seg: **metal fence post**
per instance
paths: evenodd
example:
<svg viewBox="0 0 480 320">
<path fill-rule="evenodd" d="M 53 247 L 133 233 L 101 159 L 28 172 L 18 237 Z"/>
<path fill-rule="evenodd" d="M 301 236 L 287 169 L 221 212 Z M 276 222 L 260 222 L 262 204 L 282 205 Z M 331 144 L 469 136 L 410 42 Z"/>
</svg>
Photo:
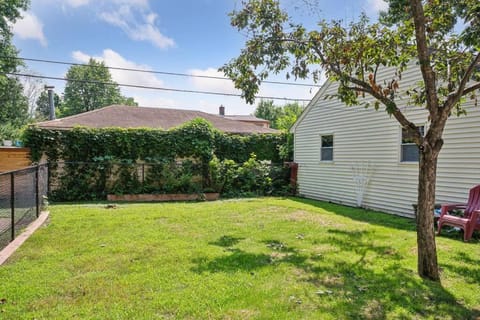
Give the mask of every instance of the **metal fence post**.
<svg viewBox="0 0 480 320">
<path fill-rule="evenodd" d="M 50 182 L 51 184 L 50 162 L 48 162 L 46 163 L 47 171 L 47 195 L 50 195 L 51 189 Z"/>
<path fill-rule="evenodd" d="M 40 211 L 39 190 L 39 165 L 37 165 L 35 171 L 35 186 L 36 212 L 36 216 L 38 219 Z"/>
<path fill-rule="evenodd" d="M 11 186 L 10 204 L 11 206 L 11 240 L 12 242 L 15 238 L 15 193 L 15 189 L 14 185 L 15 181 L 14 177 L 14 173 L 13 171 L 10 175 L 11 179 L 10 178 Z"/>
</svg>

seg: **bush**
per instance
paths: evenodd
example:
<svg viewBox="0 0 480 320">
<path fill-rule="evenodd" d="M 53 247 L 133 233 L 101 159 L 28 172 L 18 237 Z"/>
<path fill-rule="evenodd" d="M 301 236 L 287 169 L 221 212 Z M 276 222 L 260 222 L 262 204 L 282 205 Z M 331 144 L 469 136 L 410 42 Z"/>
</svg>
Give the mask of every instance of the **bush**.
<svg viewBox="0 0 480 320">
<path fill-rule="evenodd" d="M 242 164 L 238 164 L 232 160 L 220 160 L 216 158 L 210 162 L 210 168 L 212 184 L 216 190 L 226 197 L 260 196 L 269 195 L 284 195 L 290 192 L 289 181 L 289 169 L 285 167 L 281 166 L 272 165 L 270 161 L 262 160 L 258 160 L 255 154 L 251 154 L 249 159 Z"/>
</svg>

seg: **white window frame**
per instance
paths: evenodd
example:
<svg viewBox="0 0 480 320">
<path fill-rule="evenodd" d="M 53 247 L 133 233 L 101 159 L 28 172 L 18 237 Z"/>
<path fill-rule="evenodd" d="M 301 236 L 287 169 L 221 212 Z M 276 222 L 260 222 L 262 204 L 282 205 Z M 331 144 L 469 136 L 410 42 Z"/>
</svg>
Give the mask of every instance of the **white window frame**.
<svg viewBox="0 0 480 320">
<path fill-rule="evenodd" d="M 403 153 L 403 146 L 408 145 L 417 145 L 414 143 L 403 143 L 403 128 L 399 126 L 399 149 L 398 160 L 400 164 L 418 164 L 420 160 L 420 158 L 418 160 L 414 161 L 403 161 L 402 157 Z M 414 124 L 418 127 L 423 127 L 423 133 L 425 136 L 425 132 L 426 134 L 428 128 L 426 123 L 421 123 L 417 124 Z M 420 153 L 419 156 L 420 157 Z"/>
<path fill-rule="evenodd" d="M 333 133 L 323 133 L 325 134 L 320 134 L 320 148 L 319 157 L 320 163 L 332 163 L 334 160 L 335 159 L 334 154 L 334 149 L 335 143 L 334 145 L 335 138 Z M 323 160 L 322 157 L 323 146 L 322 139 L 323 136 L 332 136 L 332 147 L 324 147 L 327 148 L 331 148 L 332 152 L 331 151 L 332 157 L 332 159 L 328 160 Z"/>
</svg>

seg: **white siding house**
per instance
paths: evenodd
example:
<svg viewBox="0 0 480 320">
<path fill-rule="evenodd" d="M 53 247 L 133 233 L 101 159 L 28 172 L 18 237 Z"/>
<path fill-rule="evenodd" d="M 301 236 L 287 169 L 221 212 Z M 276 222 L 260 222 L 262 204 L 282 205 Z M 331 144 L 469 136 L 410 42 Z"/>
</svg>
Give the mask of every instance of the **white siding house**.
<svg viewBox="0 0 480 320">
<path fill-rule="evenodd" d="M 354 107 L 347 107 L 337 99 L 324 99 L 327 95 L 337 93 L 338 83 L 327 81 L 310 103 L 303 114 L 292 129 L 294 136 L 294 160 L 298 165 L 298 191 L 300 196 L 354 206 L 358 205 L 352 168 L 360 163 L 369 163 L 371 176 L 363 198 L 363 207 L 404 216 L 414 216 L 412 205 L 417 202 L 418 161 L 404 161 L 412 158 L 411 152 L 407 152 L 406 159 L 402 159 L 402 130 L 395 118 L 389 116 L 382 107 L 376 112 L 374 108 Z M 469 188 L 480 183 L 480 107 L 474 107 L 474 101 L 468 100 L 465 104 L 468 112 L 467 116 L 450 116 L 444 134 L 444 145 L 440 154 L 437 173 L 436 202 L 466 202 Z M 426 111 L 419 107 L 408 107 L 397 100 L 409 120 L 417 124 L 428 127 Z M 404 90 L 422 79 L 417 67 L 413 67 L 403 73 L 400 87 Z M 378 74 L 378 79 L 392 80 L 392 70 L 384 70 Z M 403 147 L 411 151 L 407 145 Z M 333 147 L 331 141 L 333 135 Z"/>
</svg>

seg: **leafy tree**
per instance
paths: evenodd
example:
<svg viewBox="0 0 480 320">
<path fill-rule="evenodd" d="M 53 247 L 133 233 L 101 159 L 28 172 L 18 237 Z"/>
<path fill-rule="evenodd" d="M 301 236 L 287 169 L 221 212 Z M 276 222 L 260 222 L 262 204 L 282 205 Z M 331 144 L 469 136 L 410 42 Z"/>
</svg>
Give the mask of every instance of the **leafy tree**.
<svg viewBox="0 0 480 320">
<path fill-rule="evenodd" d="M 275 106 L 273 100 L 261 100 L 255 110 L 254 114 L 256 117 L 270 121 L 270 127 L 274 129 L 285 130 L 289 130 L 290 128 L 295 122 L 297 118 L 303 111 L 303 107 L 296 103 L 290 103 L 283 106 Z"/>
<path fill-rule="evenodd" d="M 17 51 L 12 42 L 12 34 L 10 26 L 19 18 L 22 10 L 26 10 L 29 3 L 29 0 L 5 0 L 0 2 L 0 123 L 4 124 L 9 123 L 17 127 L 22 125 L 28 120 L 28 107 L 27 102 L 22 92 L 22 87 L 18 79 L 7 75 L 16 71 L 20 64 L 17 58 Z"/>
<path fill-rule="evenodd" d="M 41 121 L 50 119 L 49 118 L 50 111 L 49 106 L 49 101 L 48 92 L 43 91 L 40 95 L 36 102 L 35 119 Z M 58 94 L 54 93 L 54 104 L 56 112 L 56 117 L 61 117 L 63 108 L 63 102 L 61 98 Z"/>
<path fill-rule="evenodd" d="M 121 101 L 119 103 L 123 105 L 130 106 L 138 106 L 138 104 L 134 99 L 133 97 L 122 97 Z"/>
<path fill-rule="evenodd" d="M 0 88 L 0 124 L 10 124 L 15 127 L 18 128 L 26 124 L 29 120 L 28 109 L 28 103 L 26 98 L 23 94 L 23 89 L 19 81 L 15 78 L 6 77 L 1 81 Z"/>
<path fill-rule="evenodd" d="M 276 121 L 282 113 L 282 109 L 279 107 L 274 105 L 274 101 L 272 100 L 264 100 L 262 99 L 257 106 L 254 112 L 254 114 L 256 117 L 270 121 L 270 127 L 272 128 L 276 128 Z"/>
<path fill-rule="evenodd" d="M 4 73 L 12 72 L 16 70 L 19 63 L 17 59 L 16 60 L 17 51 L 11 42 L 12 38 L 12 34 L 10 25 L 14 23 L 20 16 L 21 11 L 27 9 L 29 2 L 28 0 L 4 0 L 0 2 L 0 69 L 1 73 L 0 77 L 0 81 L 4 81 L 5 77 Z"/>
<path fill-rule="evenodd" d="M 439 276 L 433 222 L 437 160 L 443 144 L 442 135 L 449 115 L 464 113 L 461 102 L 468 96 L 475 99 L 479 89 L 480 67 L 480 21 L 479 17 L 480 5 L 478 0 L 443 1 L 439 0 L 388 0 L 389 10 L 382 15 L 379 23 L 371 23 L 365 15 L 346 28 L 341 21 L 319 22 L 317 30 L 307 30 L 303 25 L 292 22 L 287 14 L 281 9 L 277 0 L 244 0 L 241 10 L 231 13 L 231 25 L 250 35 L 241 54 L 220 69 L 234 81 L 236 87 L 241 89 L 246 100 L 251 103 L 262 81 L 270 74 L 288 69 L 287 76 L 318 79 L 321 71 L 325 71 L 330 79 L 339 83 L 338 90 L 335 96 L 347 105 L 372 105 L 377 109 L 383 108 L 412 136 L 420 151 L 417 218 L 418 270 L 420 276 L 439 281 Z M 417 68 L 423 79 L 413 90 L 402 91 L 402 95 L 409 98 L 410 105 L 427 109 L 429 125 L 425 137 L 403 111 L 404 105 L 399 105 L 401 74 L 407 68 Z M 395 69 L 395 77 L 385 84 L 377 78 L 377 69 L 387 67 Z M 364 95 L 373 97 L 373 102 L 363 99 Z"/>
<path fill-rule="evenodd" d="M 67 116 L 93 110 L 114 104 L 119 104 L 128 103 L 131 105 L 136 105 L 132 98 L 126 98 L 121 95 L 119 87 L 112 79 L 110 72 L 103 62 L 99 62 L 90 58 L 88 65 L 77 65 L 70 67 L 67 73 L 67 83 L 65 87 L 64 98 L 64 106 L 62 115 Z"/>
<path fill-rule="evenodd" d="M 297 119 L 302 113 L 304 109 L 299 103 L 289 103 L 285 105 L 284 105 L 282 109 L 282 115 L 276 119 L 276 129 L 285 130 L 289 130 L 297 120 Z"/>
</svg>

